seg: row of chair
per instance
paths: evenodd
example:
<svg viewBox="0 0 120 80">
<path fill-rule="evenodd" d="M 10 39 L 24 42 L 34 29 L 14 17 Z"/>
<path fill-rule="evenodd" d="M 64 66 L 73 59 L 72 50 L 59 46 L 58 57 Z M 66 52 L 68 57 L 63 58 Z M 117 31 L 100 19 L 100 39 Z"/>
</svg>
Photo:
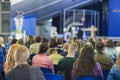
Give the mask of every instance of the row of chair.
<svg viewBox="0 0 120 80">
<path fill-rule="evenodd" d="M 64 80 L 64 76 L 59 74 L 46 73 L 44 75 L 46 79 L 47 80 Z M 73 80 L 102 80 L 102 77 L 96 76 L 80 76 L 82 77 L 78 77 Z"/>
<path fill-rule="evenodd" d="M 53 76 L 54 79 L 55 75 L 58 76 L 58 74 L 52 74 L 52 70 L 48 68 L 40 68 L 43 72 L 45 74 L 45 76 L 47 76 L 47 78 L 48 78 L 48 74 L 50 78 L 50 75 L 51 75 L 51 78 Z M 102 80 L 100 77 L 96 77 L 96 76 L 84 76 L 84 77 L 79 77 L 79 78 L 77 78 L 75 80 Z M 109 70 L 103 70 L 103 76 L 104 76 L 104 80 L 106 80 L 109 73 Z M 56 68 L 56 72 L 55 73 L 57 73 L 58 70 L 57 70 L 57 67 L 55 67 Z M 63 79 L 61 78 L 60 80 Z M 49 79 L 46 79 L 49 80 Z M 50 79 L 53 80 L 53 79 Z M 61 76 L 61 75 L 60 76 Z M 59 78 L 59 77 L 58 77 Z M 59 79 L 58 79 L 59 80 Z"/>
</svg>

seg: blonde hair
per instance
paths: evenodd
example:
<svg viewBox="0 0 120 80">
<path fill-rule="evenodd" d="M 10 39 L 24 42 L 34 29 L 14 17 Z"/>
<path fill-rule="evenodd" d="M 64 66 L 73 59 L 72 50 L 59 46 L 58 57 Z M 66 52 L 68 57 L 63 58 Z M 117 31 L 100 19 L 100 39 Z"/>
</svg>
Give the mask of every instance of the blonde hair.
<svg viewBox="0 0 120 80">
<path fill-rule="evenodd" d="M 27 61 L 29 57 L 29 49 L 25 46 L 24 45 L 17 47 L 17 48 L 14 54 L 15 67 L 16 66 L 21 66 L 22 63 L 23 65 L 26 61 L 27 63 Z"/>
<path fill-rule="evenodd" d="M 64 50 L 68 50 L 70 43 L 64 43 L 63 48 Z"/>
<path fill-rule="evenodd" d="M 12 44 L 8 50 L 8 52 L 5 65 L 5 73 L 11 70 L 11 68 L 12 70 L 15 64 L 14 59 L 14 57 L 13 56 L 15 51 L 18 46 L 20 46 L 20 44 Z"/>
<path fill-rule="evenodd" d="M 120 51 L 116 61 L 116 64 L 118 67 L 120 71 Z"/>
<path fill-rule="evenodd" d="M 82 46 L 83 48 L 83 44 L 81 39 L 77 39 L 76 41 L 75 39 L 75 43 L 78 45 L 78 49 L 77 49 L 80 53 Z"/>
<path fill-rule="evenodd" d="M 69 52 L 73 52 L 77 50 L 78 46 L 76 43 L 71 43 L 68 50 Z"/>
<path fill-rule="evenodd" d="M 57 52 L 56 49 L 52 48 L 50 48 L 50 55 L 53 54 L 55 54 Z"/>
<path fill-rule="evenodd" d="M 1 46 L 4 42 L 3 36 L 2 38 L 0 35 L 0 44 Z"/>
</svg>

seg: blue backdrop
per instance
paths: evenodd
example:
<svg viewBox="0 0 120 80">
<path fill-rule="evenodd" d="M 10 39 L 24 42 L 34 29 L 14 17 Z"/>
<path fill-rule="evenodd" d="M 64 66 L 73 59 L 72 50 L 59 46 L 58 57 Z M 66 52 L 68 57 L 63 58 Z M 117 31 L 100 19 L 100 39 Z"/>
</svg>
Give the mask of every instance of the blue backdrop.
<svg viewBox="0 0 120 80">
<path fill-rule="evenodd" d="M 108 26 L 109 24 L 108 31 L 108 36 L 113 36 L 117 37 L 120 36 L 120 0 L 109 0 L 109 21 Z M 118 11 L 115 11 L 116 10 Z"/>
<path fill-rule="evenodd" d="M 33 35 L 33 37 L 36 33 L 36 27 L 35 29 L 36 25 L 36 17 L 34 16 L 26 16 L 24 17 L 23 28 L 22 26 L 23 30 L 27 31 L 26 32 L 26 35 Z M 16 29 L 15 24 L 14 17 L 11 17 L 11 32 L 12 32 Z"/>
</svg>

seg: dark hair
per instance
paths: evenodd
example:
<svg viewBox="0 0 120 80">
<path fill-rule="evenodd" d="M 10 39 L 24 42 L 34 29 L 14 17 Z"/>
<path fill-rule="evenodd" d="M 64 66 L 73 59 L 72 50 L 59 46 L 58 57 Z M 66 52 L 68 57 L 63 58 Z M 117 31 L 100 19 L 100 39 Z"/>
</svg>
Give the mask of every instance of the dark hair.
<svg viewBox="0 0 120 80">
<path fill-rule="evenodd" d="M 17 39 L 12 39 L 11 45 L 16 43 L 17 41 Z"/>
<path fill-rule="evenodd" d="M 16 43 L 21 44 L 19 45 L 24 45 L 24 43 L 23 39 L 19 39 L 19 41 L 18 39 Z"/>
<path fill-rule="evenodd" d="M 42 53 L 43 53 L 47 52 L 48 48 L 48 43 L 44 42 L 45 43 L 41 43 L 39 49 L 39 54 Z"/>
<path fill-rule="evenodd" d="M 73 68 L 74 73 L 75 71 L 75 77 L 79 76 L 90 75 L 94 75 L 94 71 L 96 66 L 96 63 L 94 59 L 94 55 L 93 48 L 89 45 L 85 45 L 87 46 L 84 46 L 79 57 L 78 58 L 75 62 Z"/>
<path fill-rule="evenodd" d="M 63 44 L 64 40 L 63 42 L 63 38 L 58 38 L 57 41 L 58 46 L 59 45 Z"/>
<path fill-rule="evenodd" d="M 30 43 L 31 39 L 35 39 L 34 38 L 31 34 L 30 36 L 29 34 L 27 43 L 30 45 Z"/>
<path fill-rule="evenodd" d="M 35 43 L 35 39 L 31 39 L 30 44 L 30 45 L 34 43 Z"/>
<path fill-rule="evenodd" d="M 113 39 L 109 39 L 107 42 L 106 48 L 107 47 L 114 47 L 114 44 L 112 40 Z"/>
<path fill-rule="evenodd" d="M 55 39 L 51 39 L 50 44 L 50 48 L 54 48 L 57 47 L 57 43 Z"/>
<path fill-rule="evenodd" d="M 76 41 L 75 39 L 75 42 L 78 46 L 77 51 L 79 51 L 80 52 L 83 46 L 83 43 L 81 39 L 77 39 Z"/>
<path fill-rule="evenodd" d="M 35 39 L 36 42 L 41 42 L 41 37 L 39 36 L 38 35 Z"/>
<path fill-rule="evenodd" d="M 43 37 L 42 38 L 41 42 L 50 42 L 46 39 L 48 38 Z"/>
<path fill-rule="evenodd" d="M 88 40 L 92 45 L 93 47 L 94 50 L 95 48 L 95 42 L 91 36 Z"/>
<path fill-rule="evenodd" d="M 96 41 L 96 50 L 97 50 L 99 54 L 103 54 L 102 50 L 104 49 L 104 44 L 102 42 L 98 41 L 97 43 Z"/>
</svg>

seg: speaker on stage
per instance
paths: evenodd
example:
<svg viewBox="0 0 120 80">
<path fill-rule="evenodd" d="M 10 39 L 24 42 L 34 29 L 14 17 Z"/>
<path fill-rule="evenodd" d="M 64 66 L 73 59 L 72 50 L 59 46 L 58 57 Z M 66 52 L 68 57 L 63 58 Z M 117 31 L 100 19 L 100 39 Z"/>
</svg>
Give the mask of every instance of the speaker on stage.
<svg viewBox="0 0 120 80">
<path fill-rule="evenodd" d="M 10 27 L 11 29 L 10 24 L 10 2 L 8 0 L 6 1 L 2 2 L 4 1 L 0 1 L 0 34 L 6 33 L 10 33 Z"/>
</svg>

